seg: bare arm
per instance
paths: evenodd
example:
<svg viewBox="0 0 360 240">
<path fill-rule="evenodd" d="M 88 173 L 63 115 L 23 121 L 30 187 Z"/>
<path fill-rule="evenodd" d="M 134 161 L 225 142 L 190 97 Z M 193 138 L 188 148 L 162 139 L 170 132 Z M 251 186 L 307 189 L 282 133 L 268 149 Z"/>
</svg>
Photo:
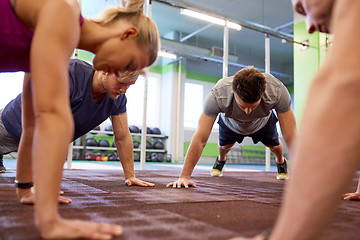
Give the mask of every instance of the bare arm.
<svg viewBox="0 0 360 240">
<path fill-rule="evenodd" d="M 132 138 L 128 126 L 127 118 L 127 114 L 126 113 L 119 115 L 113 115 L 111 118 L 113 129 L 115 142 L 119 158 L 123 168 L 126 181 L 127 185 L 154 186 L 154 184 L 146 182 L 140 180 L 135 177 L 134 168 L 133 145 Z"/>
<path fill-rule="evenodd" d="M 294 239 L 298 240 L 317 239 L 335 211 L 343 190 L 352 178 L 355 171 L 359 167 L 357 148 L 360 141 L 358 134 L 360 117 L 356 105 L 360 100 L 360 80 L 359 59 L 360 49 L 356 39 L 360 37 L 359 28 L 356 24 L 359 20 L 360 2 L 347 0 L 335 2 L 332 23 L 332 28 L 336 41 L 331 50 L 325 63 L 316 77 L 310 89 L 295 149 L 292 177 L 286 186 L 283 204 L 274 229 L 269 239 Z M 312 24 L 321 25 L 321 21 L 316 21 L 317 17 L 309 15 L 315 11 L 326 11 L 322 16 L 326 19 L 331 14 L 326 9 L 336 1 L 332 0 L 325 0 L 321 2 L 329 5 L 321 9 L 321 4 L 316 6 L 306 5 L 311 0 L 292 0 L 295 9 L 314 21 Z M 316 176 L 311 174 L 305 174 L 310 169 L 318 169 Z M 259 235 L 251 239 L 261 239 L 265 239 Z M 335 147 L 333 139 L 339 139 Z M 330 25 L 325 23 L 325 27 L 329 30 Z M 246 238 L 235 238 L 239 240 L 243 240 Z M 311 1 L 316 4 L 320 1 Z"/>
<path fill-rule="evenodd" d="M 193 137 L 191 142 L 187 153 L 185 158 L 185 162 L 181 173 L 178 181 L 170 183 L 166 186 L 181 187 L 182 184 L 187 188 L 187 183 L 183 184 L 185 183 L 181 182 L 185 179 L 189 180 L 193 170 L 195 167 L 198 161 L 210 135 L 213 125 L 217 117 L 210 117 L 202 113 L 199 119 L 198 127 Z"/>
<path fill-rule="evenodd" d="M 313 83 L 310 89 L 304 113 L 299 137 L 295 152 L 292 176 L 286 188 L 284 202 L 276 226 L 270 239 L 317 239 L 334 213 L 344 190 L 348 185 L 359 165 L 358 152 L 358 145 L 360 141 L 360 134 L 353 134 L 360 132 L 360 113 L 356 110 L 360 101 L 360 77 L 359 60 L 360 48 L 356 39 L 360 37 L 360 33 L 358 24 L 360 16 L 360 1 L 341 0 L 336 2 L 332 21 L 335 39 L 334 43 L 326 61 Z M 318 169 L 317 174 L 306 174 L 310 169 Z M 334 139 L 338 139 L 336 146 L 334 146 Z"/>
<path fill-rule="evenodd" d="M 210 135 L 213 125 L 216 119 L 216 117 L 210 117 L 202 113 L 199 120 L 198 125 L 198 127 L 193 137 L 191 142 L 187 153 L 185 159 L 185 163 L 182 171 L 180 175 L 181 178 L 187 178 L 189 179 L 195 166 L 199 160 L 199 159 L 204 148 Z"/>
<path fill-rule="evenodd" d="M 58 218 L 57 209 L 58 193 L 60 189 L 62 170 L 68 147 L 73 134 L 73 123 L 68 94 L 68 63 L 73 50 L 76 46 L 79 38 L 80 30 L 79 24 L 73 24 L 78 22 L 80 11 L 74 7 L 75 2 L 71 4 L 67 2 L 57 1 L 49 1 L 44 4 L 42 9 L 37 16 L 37 22 L 32 42 L 30 59 L 32 79 L 31 81 L 33 108 L 33 116 L 24 116 L 24 118 L 34 118 L 35 125 L 34 132 L 34 139 L 32 152 L 33 160 L 34 178 L 36 186 L 35 199 L 35 210 L 36 222 L 38 227 L 45 237 L 52 234 L 49 224 Z M 25 114 L 30 113 L 25 109 L 23 110 Z"/>
<path fill-rule="evenodd" d="M 275 226 L 269 240 L 286 239 L 303 240 L 318 239 L 325 227 L 331 219 L 341 199 L 341 195 L 350 182 L 359 166 L 358 147 L 360 140 L 359 132 L 360 112 L 356 110 L 360 101 L 360 74 L 359 63 L 360 47 L 357 40 L 360 36 L 358 23 L 360 19 L 360 1 L 343 0 L 336 2 L 332 21 L 335 41 L 325 62 L 310 88 L 296 145 L 293 160 L 292 175 L 286 187 L 280 212 Z M 315 169 L 317 174 L 308 174 L 310 169 Z M 263 239 L 260 235 L 252 239 Z M 334 139 L 338 140 L 334 147 Z"/>
<path fill-rule="evenodd" d="M 293 152 L 294 144 L 296 137 L 297 134 L 296 123 L 295 117 L 292 109 L 291 108 L 288 112 L 282 113 L 278 113 L 277 115 L 278 117 L 281 130 L 283 136 L 287 146 L 288 147 L 290 152 Z"/>
<path fill-rule="evenodd" d="M 36 187 L 35 196 L 35 224 L 43 238 L 67 239 L 72 238 L 107 238 L 114 235 L 121 235 L 122 229 L 118 226 L 108 224 L 65 219 L 58 214 L 58 195 L 62 178 L 62 171 L 69 144 L 72 139 L 74 126 L 69 101 L 68 65 L 70 57 L 79 40 L 80 34 L 80 27 L 79 23 L 80 9 L 77 1 L 71 0 L 34 1 L 18 1 L 18 5 L 29 3 L 29 13 L 32 6 L 40 7 L 32 19 L 35 28 L 31 48 L 30 58 L 31 78 L 30 95 L 27 99 L 33 104 L 33 111 L 24 108 L 24 118 L 28 117 L 34 121 L 34 137 L 31 152 L 23 155 L 32 154 L 33 163 L 32 167 L 34 171 L 33 175 Z"/>
</svg>

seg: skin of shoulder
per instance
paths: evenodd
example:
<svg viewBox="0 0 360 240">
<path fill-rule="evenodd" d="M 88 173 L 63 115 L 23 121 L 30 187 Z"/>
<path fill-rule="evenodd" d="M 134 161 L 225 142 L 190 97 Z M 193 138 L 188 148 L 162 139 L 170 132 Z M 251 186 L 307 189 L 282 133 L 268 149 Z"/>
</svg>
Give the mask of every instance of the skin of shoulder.
<svg viewBox="0 0 360 240">
<path fill-rule="evenodd" d="M 61 9 L 69 7 L 74 10 L 74 14 L 80 15 L 80 7 L 77 1 L 75 0 L 39 0 L 35 1 L 29 0 L 22 0 L 20 1 L 16 1 L 15 11 L 20 20 L 25 23 L 25 24 L 30 30 L 34 31 L 36 27 L 41 11 L 61 11 Z M 15 0 L 10 0 L 13 7 Z"/>
</svg>

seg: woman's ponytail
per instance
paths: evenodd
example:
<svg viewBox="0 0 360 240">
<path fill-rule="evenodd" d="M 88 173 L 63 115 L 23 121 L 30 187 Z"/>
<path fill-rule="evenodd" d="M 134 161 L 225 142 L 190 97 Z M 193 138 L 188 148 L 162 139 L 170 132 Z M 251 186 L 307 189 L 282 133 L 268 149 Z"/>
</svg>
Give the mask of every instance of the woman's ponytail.
<svg viewBox="0 0 360 240">
<path fill-rule="evenodd" d="M 128 12 L 137 13 L 143 13 L 144 7 L 144 0 L 126 0 L 128 1 L 122 0 L 122 4 L 124 9 Z"/>
</svg>

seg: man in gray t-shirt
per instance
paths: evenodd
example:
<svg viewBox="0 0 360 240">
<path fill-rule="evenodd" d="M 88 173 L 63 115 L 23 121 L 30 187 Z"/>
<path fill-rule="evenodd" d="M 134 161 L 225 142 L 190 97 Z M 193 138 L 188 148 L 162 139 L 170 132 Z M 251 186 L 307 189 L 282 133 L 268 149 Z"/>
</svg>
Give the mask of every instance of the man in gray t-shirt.
<svg viewBox="0 0 360 240">
<path fill-rule="evenodd" d="M 192 172 L 205 146 L 217 117 L 219 114 L 219 146 L 218 144 L 219 155 L 211 172 L 211 176 L 221 176 L 223 167 L 226 161 L 226 155 L 234 144 L 237 142 L 241 143 L 246 136 L 251 137 L 255 143 L 260 141 L 265 145 L 270 148 L 276 157 L 278 170 L 277 179 L 287 179 L 288 177 L 286 160 L 283 156 L 283 146 L 278 136 L 276 124 L 279 119 L 282 134 L 287 145 L 290 151 L 297 133 L 295 117 L 291 107 L 291 98 L 285 86 L 277 79 L 270 74 L 262 73 L 258 70 L 252 67 L 247 67 L 237 72 L 234 76 L 221 79 L 213 88 L 206 98 L 203 111 L 200 117 L 197 130 L 194 135 L 187 153 L 183 169 L 178 180 L 167 185 L 168 186 L 178 187 L 191 185 L 195 186 L 195 183 L 189 180 Z M 276 110 L 277 118 L 273 111 Z"/>
</svg>

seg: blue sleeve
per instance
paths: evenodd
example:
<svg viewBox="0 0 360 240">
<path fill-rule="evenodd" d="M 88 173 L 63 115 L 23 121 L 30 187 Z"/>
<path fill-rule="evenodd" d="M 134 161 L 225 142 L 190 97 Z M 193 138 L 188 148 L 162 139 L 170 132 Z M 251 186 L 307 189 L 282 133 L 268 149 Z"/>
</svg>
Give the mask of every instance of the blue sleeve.
<svg viewBox="0 0 360 240">
<path fill-rule="evenodd" d="M 116 104 L 114 104 L 113 110 L 111 114 L 112 115 L 119 115 L 125 113 L 126 111 L 127 98 L 126 98 L 125 94 L 123 94 L 119 96 L 115 101 Z"/>
</svg>

